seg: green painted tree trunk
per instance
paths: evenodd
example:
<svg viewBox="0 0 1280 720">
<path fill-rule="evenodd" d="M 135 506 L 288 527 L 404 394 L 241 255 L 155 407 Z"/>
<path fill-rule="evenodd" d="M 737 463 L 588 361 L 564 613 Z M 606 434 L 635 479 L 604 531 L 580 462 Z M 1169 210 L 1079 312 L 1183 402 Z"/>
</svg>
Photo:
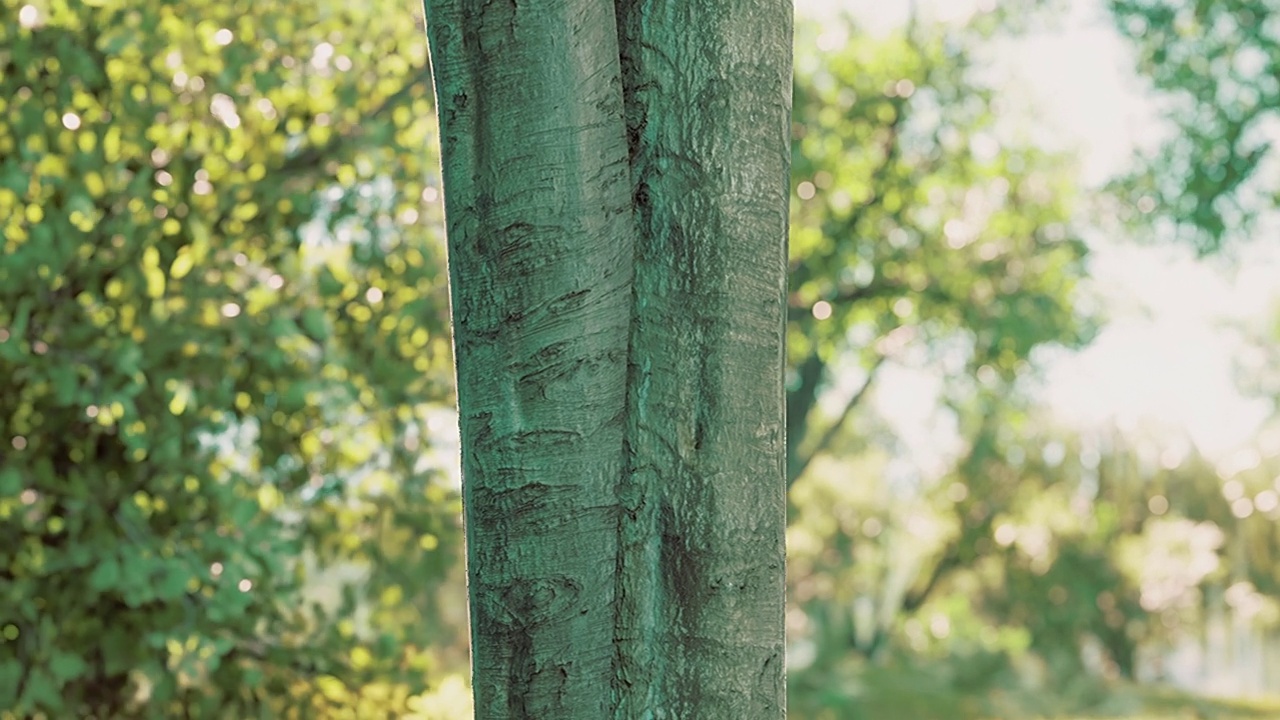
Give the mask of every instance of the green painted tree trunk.
<svg viewBox="0 0 1280 720">
<path fill-rule="evenodd" d="M 440 122 L 454 323 L 471 604 L 473 676 L 477 718 L 781 718 L 784 714 L 784 328 L 792 9 L 789 0 L 606 2 L 595 0 L 426 0 L 426 10 Z"/>
</svg>

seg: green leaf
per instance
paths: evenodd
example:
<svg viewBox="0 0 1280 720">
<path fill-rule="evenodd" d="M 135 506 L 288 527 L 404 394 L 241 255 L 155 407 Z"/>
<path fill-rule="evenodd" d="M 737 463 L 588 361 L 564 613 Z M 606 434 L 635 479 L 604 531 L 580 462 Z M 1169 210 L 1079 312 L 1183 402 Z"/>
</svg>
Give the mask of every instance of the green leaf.
<svg viewBox="0 0 1280 720">
<path fill-rule="evenodd" d="M 120 579 L 120 565 L 118 559 L 114 556 L 109 556 L 101 561 L 99 565 L 90 573 L 88 580 L 90 588 L 100 592 L 116 588 Z"/>
<path fill-rule="evenodd" d="M 301 317 L 302 327 L 312 339 L 323 343 L 329 336 L 329 331 L 327 321 L 324 312 L 317 308 L 313 307 L 308 307 L 302 313 Z"/>
<path fill-rule="evenodd" d="M 244 671 L 242 681 L 245 687 L 250 688 L 255 688 L 260 686 L 264 679 L 264 673 L 259 669 L 255 667 L 251 667 Z"/>
<path fill-rule="evenodd" d="M 29 296 L 19 299 L 8 328 L 9 338 L 4 342 L 0 346 L 9 345 L 15 346 L 21 342 L 26 334 L 34 302 Z"/>
<path fill-rule="evenodd" d="M 30 708 L 37 708 L 49 712 L 59 712 L 63 707 L 63 703 L 59 689 L 59 685 L 49 673 L 40 667 L 33 667 L 28 670 L 22 696 L 19 701 L 19 705 L 25 705 Z"/>
<path fill-rule="evenodd" d="M 55 651 L 49 662 L 49 667 L 57 684 L 62 685 L 84 673 L 89 666 L 78 656 L 67 652 Z"/>
<path fill-rule="evenodd" d="M 0 661 L 0 707 L 12 708 L 17 704 L 17 692 L 23 672 L 23 664 L 14 658 L 9 660 Z"/>
<path fill-rule="evenodd" d="M 254 500 L 249 498 L 243 498 L 236 500 L 230 511 L 229 518 L 234 525 L 242 529 L 247 527 L 254 519 L 258 517 L 260 510 L 258 503 Z"/>
<path fill-rule="evenodd" d="M 79 379 L 73 367 L 65 365 L 55 365 L 49 368 L 50 379 L 54 386 L 56 401 L 62 405 L 68 405 L 74 403 L 79 387 Z"/>
<path fill-rule="evenodd" d="M 171 563 L 163 573 L 161 581 L 154 586 L 156 598 L 163 600 L 172 600 L 180 597 L 185 594 L 187 583 L 190 578 L 189 574 L 180 568 L 176 567 Z"/>
<path fill-rule="evenodd" d="M 112 674 L 117 674 L 133 668 L 141 654 L 140 649 L 144 646 L 135 638 L 131 637 L 124 631 L 118 628 L 109 628 L 104 633 L 99 644 L 103 658 L 105 672 Z"/>
<path fill-rule="evenodd" d="M 24 171 L 21 164 L 11 157 L 10 159 L 0 165 L 0 188 L 8 189 L 16 193 L 25 193 L 28 188 L 30 179 L 28 173 Z"/>
<path fill-rule="evenodd" d="M 131 376 L 138 372 L 143 356 L 141 347 L 136 343 L 125 339 L 120 344 L 116 354 L 116 368 L 121 375 Z"/>
<path fill-rule="evenodd" d="M 11 467 L 0 471 L 0 497 L 12 497 L 17 495 L 23 490 L 23 482 L 22 477 L 16 469 Z"/>
</svg>

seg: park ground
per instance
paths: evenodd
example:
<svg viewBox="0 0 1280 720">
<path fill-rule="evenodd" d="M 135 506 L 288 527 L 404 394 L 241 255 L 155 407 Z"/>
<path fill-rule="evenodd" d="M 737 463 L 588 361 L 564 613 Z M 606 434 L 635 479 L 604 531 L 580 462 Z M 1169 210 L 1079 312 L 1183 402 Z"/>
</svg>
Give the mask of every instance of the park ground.
<svg viewBox="0 0 1280 720">
<path fill-rule="evenodd" d="M 808 695 L 802 687 L 791 686 L 788 717 L 792 720 L 1280 720 L 1280 697 L 1246 699 L 1199 696 L 1168 688 L 1128 683 L 1069 683 L 1068 687 L 1025 690 L 980 689 L 965 691 L 933 685 L 918 675 L 914 680 L 899 673 L 881 673 L 872 671 L 858 687 L 848 687 L 838 696 L 829 689 L 820 695 Z"/>
</svg>

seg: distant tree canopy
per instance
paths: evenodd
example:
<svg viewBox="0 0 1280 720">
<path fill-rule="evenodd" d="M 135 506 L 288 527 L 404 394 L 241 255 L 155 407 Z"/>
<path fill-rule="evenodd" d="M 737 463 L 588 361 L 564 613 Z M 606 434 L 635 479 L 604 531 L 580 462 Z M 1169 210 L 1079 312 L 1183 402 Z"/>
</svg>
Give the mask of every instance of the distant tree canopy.
<svg viewBox="0 0 1280 720">
<path fill-rule="evenodd" d="M 430 409 L 450 402 L 444 266 L 435 236 L 437 191 L 426 179 L 435 162 L 424 39 L 403 2 L 27 2 L 3 0 L 0 9 L 0 587 L 0 709 L 58 717 L 173 715 L 179 706 L 202 716 L 314 716 L 328 703 L 359 704 L 352 696 L 372 678 L 392 682 L 381 705 L 439 679 L 441 648 L 456 647 L 462 630 L 441 621 L 432 589 L 459 558 L 456 492 L 422 457 L 439 433 L 430 427 Z M 310 570 L 345 565 L 374 569 L 367 580 L 313 609 L 299 595 Z"/>
<path fill-rule="evenodd" d="M 920 23 L 879 37 L 852 25 L 803 26 L 798 33 L 793 179 L 791 305 L 788 417 L 793 514 L 789 537 L 792 603 L 805 612 L 793 639 L 814 641 L 812 662 L 795 681 L 797 708 L 812 707 L 806 699 L 835 679 L 851 655 L 879 658 L 920 648 L 917 614 L 949 607 L 958 595 L 970 592 L 968 569 L 979 563 L 1003 570 L 1006 557 L 992 534 L 1014 502 L 1021 465 L 996 472 L 1028 409 L 1018 391 L 1043 347 L 1079 347 L 1090 339 L 1099 320 L 1076 308 L 1087 250 L 1072 222 L 1077 183 L 1066 159 L 1021 142 L 996 124 L 1000 103 L 996 89 L 984 83 L 971 58 L 994 19 L 980 14 L 971 27 L 951 28 Z M 896 469 L 903 451 L 892 431 L 865 400 L 889 364 L 928 370 L 942 378 L 942 399 L 955 413 L 966 448 L 939 480 Z M 992 620 L 994 636 L 977 641 L 979 622 L 963 612 L 964 657 L 1024 649 L 1051 637 L 1044 628 Z M 1010 601 L 1031 616 L 1044 598 L 1024 591 Z M 839 388 L 842 376 L 858 372 L 867 378 L 862 388 Z M 1104 583 L 1111 566 L 1101 561 L 1084 582 Z"/>
<path fill-rule="evenodd" d="M 1235 0 L 1228 2 L 1177 0 L 1110 0 L 1109 5 L 1118 30 L 1135 45 L 1139 74 L 1151 82 L 1171 124 L 1173 134 L 1156 149 L 1140 156 L 1134 173 L 1116 183 L 1131 221 L 1157 219 L 1176 229 L 1203 254 L 1218 250 L 1231 237 L 1246 237 L 1259 213 L 1274 209 L 1280 201 L 1280 177 L 1272 147 L 1276 139 L 1275 125 L 1280 116 L 1280 11 L 1270 0 Z"/>
<path fill-rule="evenodd" d="M 788 433 L 792 482 L 835 436 L 830 433 L 848 412 L 829 419 L 815 409 L 817 400 L 851 356 L 872 375 L 890 355 L 941 366 L 952 381 L 949 392 L 972 393 L 972 377 L 990 383 L 1011 380 L 1028 367 L 1033 350 L 1044 345 L 1079 346 L 1092 336 L 1093 320 L 1074 311 L 1075 287 L 1084 272 L 1085 245 L 1074 236 L 1069 220 L 1076 190 L 1063 160 L 997 133 L 995 95 L 973 72 L 967 31 L 923 26 L 879 39 L 847 24 L 799 29 L 793 147 L 793 190 L 790 298 Z M 855 394 L 847 405 L 851 412 L 864 395 Z"/>
</svg>

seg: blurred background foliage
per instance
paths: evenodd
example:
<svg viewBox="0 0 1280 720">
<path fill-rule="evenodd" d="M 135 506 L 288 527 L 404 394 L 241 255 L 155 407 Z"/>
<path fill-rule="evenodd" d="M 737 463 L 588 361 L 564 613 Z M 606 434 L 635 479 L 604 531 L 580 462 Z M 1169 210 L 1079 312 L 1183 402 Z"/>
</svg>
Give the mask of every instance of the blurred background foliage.
<svg viewBox="0 0 1280 720">
<path fill-rule="evenodd" d="M 379 713 L 442 686 L 465 662 L 464 600 L 442 585 L 459 566 L 458 499 L 447 456 L 431 460 L 440 427 L 448 425 L 451 373 L 437 190 L 428 179 L 436 164 L 425 42 L 403 2 L 12 2 L 0 4 L 0 206 L 0 438 L 0 585 L 3 589 L 0 705 L 22 717 L 308 717 Z"/>
<path fill-rule="evenodd" d="M 1167 119 L 1174 130 L 1172 138 L 1144 149 L 1132 174 L 1116 180 L 1129 221 L 1144 224 L 1154 221 L 1178 228 L 1183 238 L 1204 253 L 1219 251 L 1232 234 L 1248 227 L 1280 201 L 1277 158 L 1272 149 L 1280 116 L 1280 8 L 1268 0 L 1232 0 L 1225 2 L 1170 0 L 1108 0 L 1117 29 L 1136 46 L 1138 70 L 1162 99 Z"/>
<path fill-rule="evenodd" d="M 420 9 L 406 1 L 0 0 L 0 717 L 469 717 L 464 584 L 434 119 Z M 1087 195 L 1073 157 L 1045 150 L 1020 130 L 980 58 L 983 45 L 1053 19 L 1054 3 L 989 6 L 962 24 L 913 20 L 894 32 L 872 33 L 851 18 L 797 29 L 788 372 L 790 705 L 793 718 L 984 718 L 1064 715 L 1275 717 L 1275 708 L 1213 702 L 1150 689 L 1165 654 L 1186 641 L 1209 642 L 1224 618 L 1272 635 L 1280 617 L 1279 459 L 1265 452 L 1226 471 L 1187 448 L 1172 453 L 1131 432 L 1081 433 L 1061 423 L 1029 393 L 1045 351 L 1083 348 L 1106 320 L 1086 287 L 1090 265 L 1078 208 Z M 1205 253 L 1267 205 L 1266 145 L 1249 131 L 1280 106 L 1275 80 L 1277 26 L 1264 2 L 1112 2 L 1111 8 L 1183 132 L 1113 185 L 1107 198 L 1121 220 L 1185 225 Z M 961 442 L 931 474 L 901 460 L 911 450 L 871 400 L 891 367 L 930 368 L 939 378 L 937 397 Z M 1280 398 L 1280 321 L 1243 328 L 1255 350 L 1238 359 L 1240 384 L 1258 397 Z"/>
</svg>

